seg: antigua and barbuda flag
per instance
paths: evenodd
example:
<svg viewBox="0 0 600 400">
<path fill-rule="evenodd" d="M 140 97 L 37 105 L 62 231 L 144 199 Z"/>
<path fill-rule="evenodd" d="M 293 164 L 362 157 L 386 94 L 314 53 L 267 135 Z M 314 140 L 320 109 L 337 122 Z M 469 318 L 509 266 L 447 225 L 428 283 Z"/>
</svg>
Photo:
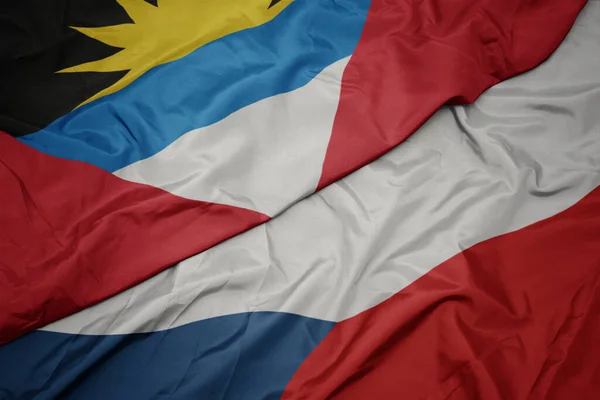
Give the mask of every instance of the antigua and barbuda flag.
<svg viewBox="0 0 600 400">
<path fill-rule="evenodd" d="M 183 260 L 277 216 L 299 200 L 327 186 L 389 151 L 407 138 L 445 103 L 472 103 L 487 87 L 539 65 L 558 47 L 587 1 L 583 0 L 448 0 L 157 0 L 102 0 L 54 1 L 28 0 L 3 3 L 0 146 L 0 343 L 5 343 L 131 288 Z M 315 341 L 327 331 L 317 326 Z M 238 362 L 255 363 L 259 356 Z M 131 340 L 113 335 L 110 340 Z M 51 379 L 48 369 L 41 376 Z"/>
</svg>

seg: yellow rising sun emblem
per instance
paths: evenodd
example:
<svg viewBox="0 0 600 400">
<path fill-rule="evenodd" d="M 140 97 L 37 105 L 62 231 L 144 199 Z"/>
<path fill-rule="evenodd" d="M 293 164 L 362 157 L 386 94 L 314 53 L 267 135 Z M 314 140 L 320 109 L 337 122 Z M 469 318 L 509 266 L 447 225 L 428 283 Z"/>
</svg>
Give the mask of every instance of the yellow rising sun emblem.
<svg viewBox="0 0 600 400">
<path fill-rule="evenodd" d="M 294 0 L 159 0 L 156 7 L 143 0 L 116 0 L 126 11 L 134 23 L 94 28 L 71 27 L 84 34 L 111 46 L 124 49 L 115 54 L 103 59 L 75 66 L 58 71 L 62 73 L 83 72 L 104 72 L 129 71 L 120 80 L 83 102 L 80 106 L 121 89 L 155 66 L 173 61 L 210 42 L 235 32 L 261 25 L 271 20 Z"/>
</svg>

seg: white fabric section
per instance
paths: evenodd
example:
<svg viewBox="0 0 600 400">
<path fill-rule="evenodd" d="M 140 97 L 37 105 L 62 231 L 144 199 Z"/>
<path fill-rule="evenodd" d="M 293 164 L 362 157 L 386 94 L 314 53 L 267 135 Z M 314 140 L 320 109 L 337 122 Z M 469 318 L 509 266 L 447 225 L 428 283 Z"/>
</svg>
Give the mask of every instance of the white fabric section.
<svg viewBox="0 0 600 400">
<path fill-rule="evenodd" d="M 126 180 L 153 185 L 185 198 L 238 206 L 274 216 L 297 200 L 314 192 L 319 180 L 339 100 L 342 75 L 349 57 L 330 65 L 304 86 L 294 91 L 268 98 L 241 109 L 215 124 L 188 132 L 157 154 L 116 171 L 116 175 Z"/>
<path fill-rule="evenodd" d="M 330 320 L 342 320 L 379 303 L 405 287 L 440 263 L 475 243 L 522 227 L 553 215 L 573 205 L 600 183 L 600 24 L 600 2 L 592 2 L 584 11 L 572 32 L 554 56 L 538 69 L 501 84 L 488 91 L 472 106 L 457 106 L 441 110 L 418 132 L 398 148 L 352 175 L 299 203 L 272 221 L 187 260 L 151 279 L 100 304 L 48 326 L 47 330 L 76 333 L 125 333 L 161 330 L 220 315 L 250 311 L 283 311 Z"/>
</svg>

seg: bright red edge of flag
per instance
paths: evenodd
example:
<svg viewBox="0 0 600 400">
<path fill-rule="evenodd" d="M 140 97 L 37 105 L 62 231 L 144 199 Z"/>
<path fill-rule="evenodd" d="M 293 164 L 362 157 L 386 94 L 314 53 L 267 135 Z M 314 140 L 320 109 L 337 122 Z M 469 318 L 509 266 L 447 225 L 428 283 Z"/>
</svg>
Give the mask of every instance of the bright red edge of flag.
<svg viewBox="0 0 600 400">
<path fill-rule="evenodd" d="M 0 133 L 0 255 L 0 344 L 81 310 L 137 284 L 180 261 L 267 220 L 268 216 L 235 207 L 187 200 L 153 187 L 124 181 L 91 165 L 47 156 Z M 406 1 L 373 0 L 359 44 L 344 74 L 340 102 L 318 189 L 323 187 L 364 165 L 403 141 L 446 101 L 472 101 L 486 88 L 500 80 L 537 65 L 555 49 L 571 27 L 586 0 L 492 0 Z M 510 35 L 503 30 L 509 25 Z"/>
<path fill-rule="evenodd" d="M 382 155 L 406 139 L 445 103 L 471 103 L 485 90 L 495 84 L 537 66 L 555 51 L 571 28 L 587 0 L 451 0 L 443 1 L 373 0 L 367 18 L 360 40 L 344 73 L 340 101 L 318 188 L 323 188 Z"/>
<path fill-rule="evenodd" d="M 224 205 L 184 199 L 152 186 L 125 181 L 97 167 L 81 162 L 60 159 L 41 153 L 0 131 L 0 180 L 1 184 L 0 239 L 0 344 L 92 305 L 143 281 L 182 260 L 209 248 L 230 237 L 268 220 L 267 216 L 250 210 Z"/>
<path fill-rule="evenodd" d="M 287 386 L 283 399 L 429 399 L 434 400 L 487 399 L 593 399 L 600 393 L 600 226 L 600 187 L 596 189 L 575 205 L 552 217 L 519 230 L 480 243 L 453 257 L 383 303 L 356 316 L 339 323 L 308 357 Z"/>
</svg>

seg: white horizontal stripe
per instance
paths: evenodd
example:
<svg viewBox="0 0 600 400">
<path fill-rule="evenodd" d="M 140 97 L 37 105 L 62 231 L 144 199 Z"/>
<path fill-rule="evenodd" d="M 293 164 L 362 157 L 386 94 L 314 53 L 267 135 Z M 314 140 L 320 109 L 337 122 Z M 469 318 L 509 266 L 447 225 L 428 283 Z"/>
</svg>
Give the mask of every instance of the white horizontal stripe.
<svg viewBox="0 0 600 400">
<path fill-rule="evenodd" d="M 284 311 L 330 320 L 347 318 L 388 298 L 440 263 L 469 246 L 502 233 L 509 232 L 555 214 L 575 203 L 600 183 L 600 79 L 597 56 L 600 52 L 600 26 L 594 23 L 600 16 L 600 3 L 595 2 L 586 8 L 573 31 L 555 55 L 538 69 L 491 89 L 473 106 L 445 108 L 403 145 L 352 175 L 299 203 L 272 221 L 187 260 L 179 265 L 98 305 L 48 326 L 46 330 L 103 334 L 161 330 L 214 316 L 249 311 Z"/>
<path fill-rule="evenodd" d="M 338 104 L 343 71 L 349 59 L 345 58 L 329 66 L 303 87 L 290 92 L 265 99 L 241 109 L 213 125 L 188 132 L 156 155 L 135 163 L 115 172 L 117 176 L 131 181 L 148 184 L 167 190 L 182 197 L 242 207 L 274 216 L 297 200 L 313 192 L 319 180 Z"/>
</svg>

